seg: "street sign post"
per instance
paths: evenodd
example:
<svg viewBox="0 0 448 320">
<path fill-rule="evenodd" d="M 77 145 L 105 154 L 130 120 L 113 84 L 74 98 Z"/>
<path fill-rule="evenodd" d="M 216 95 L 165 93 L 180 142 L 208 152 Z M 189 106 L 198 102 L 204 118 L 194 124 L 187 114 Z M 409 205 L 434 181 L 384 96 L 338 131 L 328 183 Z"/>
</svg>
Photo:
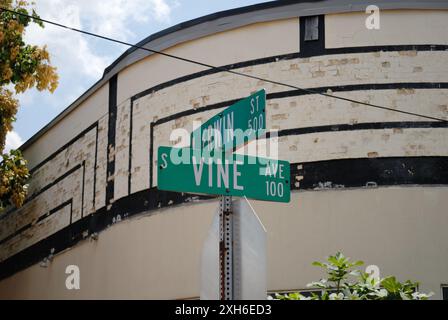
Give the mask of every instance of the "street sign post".
<svg viewBox="0 0 448 320">
<path fill-rule="evenodd" d="M 266 104 L 266 94 L 264 88 L 254 94 L 237 102 L 211 118 L 191 133 L 191 146 L 195 149 L 203 149 L 229 151 L 239 146 L 264 134 L 266 127 L 266 116 L 265 112 Z"/>
<path fill-rule="evenodd" d="M 288 161 L 269 159 L 238 154 L 225 155 L 220 153 L 220 157 L 204 157 L 201 151 L 188 148 L 176 148 L 160 146 L 158 150 L 158 171 L 157 180 L 159 189 L 172 191 L 231 196 L 243 196 L 260 200 L 280 202 L 290 202 L 290 167 Z"/>
</svg>

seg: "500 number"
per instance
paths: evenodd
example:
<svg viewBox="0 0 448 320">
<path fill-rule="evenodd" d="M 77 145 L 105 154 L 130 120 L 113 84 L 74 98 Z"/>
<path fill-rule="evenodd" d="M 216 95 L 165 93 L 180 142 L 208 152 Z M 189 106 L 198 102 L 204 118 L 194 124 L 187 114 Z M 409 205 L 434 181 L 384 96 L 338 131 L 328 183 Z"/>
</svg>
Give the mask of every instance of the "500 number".
<svg viewBox="0 0 448 320">
<path fill-rule="evenodd" d="M 259 129 L 262 129 L 264 124 L 264 119 L 263 114 L 261 114 L 257 116 L 248 120 L 248 128 L 253 130 L 255 131 Z"/>
</svg>

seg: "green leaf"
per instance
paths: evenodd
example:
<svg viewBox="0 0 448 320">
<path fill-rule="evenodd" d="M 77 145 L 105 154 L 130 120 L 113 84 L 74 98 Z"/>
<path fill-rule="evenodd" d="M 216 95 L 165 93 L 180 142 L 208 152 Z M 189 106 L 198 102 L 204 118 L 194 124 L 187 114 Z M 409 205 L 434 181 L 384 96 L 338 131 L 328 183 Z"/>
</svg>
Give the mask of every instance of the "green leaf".
<svg viewBox="0 0 448 320">
<path fill-rule="evenodd" d="M 364 265 L 364 261 L 360 260 L 356 261 L 353 265 L 354 266 L 359 266 Z"/>
<path fill-rule="evenodd" d="M 395 277 L 393 276 L 388 276 L 390 277 L 386 277 L 381 283 L 382 286 L 389 292 L 394 293 L 394 294 L 399 292 L 402 287 L 401 283 L 397 281 Z"/>
</svg>

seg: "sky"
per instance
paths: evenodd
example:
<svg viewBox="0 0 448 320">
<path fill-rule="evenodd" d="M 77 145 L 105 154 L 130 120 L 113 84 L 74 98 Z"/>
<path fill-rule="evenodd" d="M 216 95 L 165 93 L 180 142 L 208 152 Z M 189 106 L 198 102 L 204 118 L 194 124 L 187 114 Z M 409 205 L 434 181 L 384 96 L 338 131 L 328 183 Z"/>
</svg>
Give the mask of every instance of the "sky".
<svg viewBox="0 0 448 320">
<path fill-rule="evenodd" d="M 56 66 L 59 77 L 59 86 L 53 94 L 32 89 L 18 96 L 20 106 L 14 126 L 14 130 L 7 135 L 5 152 L 12 148 L 17 148 L 48 123 L 98 80 L 102 77 L 104 69 L 129 47 L 109 42 L 47 24 L 43 29 L 34 24 L 26 29 L 25 42 L 40 45 L 47 45 L 50 54 L 52 65 Z M 36 10 L 41 18 L 49 20 L 80 29 L 132 43 L 136 43 L 154 33 L 180 23 L 211 13 L 268 1 L 262 0 L 106 0 L 36 0 Z"/>
</svg>

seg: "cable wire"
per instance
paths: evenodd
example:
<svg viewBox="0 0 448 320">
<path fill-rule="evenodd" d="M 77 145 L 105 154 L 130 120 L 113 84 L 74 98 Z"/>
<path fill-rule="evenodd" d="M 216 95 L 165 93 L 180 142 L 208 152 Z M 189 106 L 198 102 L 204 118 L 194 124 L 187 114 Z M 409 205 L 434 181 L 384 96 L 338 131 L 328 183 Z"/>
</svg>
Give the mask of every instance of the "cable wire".
<svg viewBox="0 0 448 320">
<path fill-rule="evenodd" d="M 87 31 L 67 26 L 57 22 L 35 17 L 19 12 L 5 8 L 0 7 L 1 10 L 26 17 L 76 32 L 127 46 L 133 48 L 142 50 L 174 59 L 216 70 L 260 81 L 286 87 L 313 94 L 321 95 L 327 97 L 340 100 L 380 109 L 399 113 L 437 121 L 448 122 L 448 120 L 441 118 L 431 116 L 407 111 L 365 102 L 339 96 L 304 88 L 282 82 L 251 75 L 225 68 L 215 66 L 202 62 L 170 54 L 160 51 L 144 47 L 94 33 Z"/>
</svg>

